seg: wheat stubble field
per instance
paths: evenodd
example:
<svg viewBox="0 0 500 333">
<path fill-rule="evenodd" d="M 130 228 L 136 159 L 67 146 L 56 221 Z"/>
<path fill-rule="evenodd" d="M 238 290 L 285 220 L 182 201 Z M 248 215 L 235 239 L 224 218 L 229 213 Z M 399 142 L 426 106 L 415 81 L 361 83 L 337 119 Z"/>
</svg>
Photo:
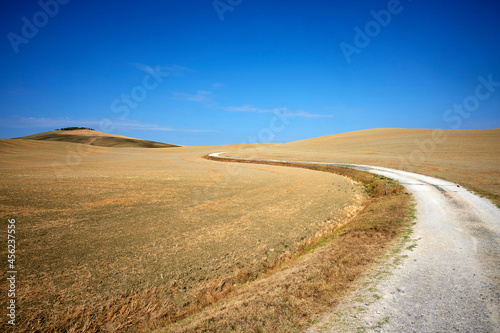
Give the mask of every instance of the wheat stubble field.
<svg viewBox="0 0 500 333">
<path fill-rule="evenodd" d="M 447 131 L 430 146 L 418 144 L 434 137 L 431 130 L 376 129 L 282 144 L 242 145 L 206 147 L 182 147 L 84 131 L 70 133 L 42 133 L 27 139 L 0 140 L 1 172 L 1 217 L 4 231 L 8 219 L 16 218 L 16 263 L 18 267 L 17 328 L 22 331 L 77 331 L 134 332 L 160 329 L 167 332 L 216 331 L 266 331 L 289 332 L 300 331 L 333 307 L 340 299 L 401 237 L 412 223 L 411 198 L 399 184 L 390 182 L 388 196 L 384 196 L 385 178 L 350 169 L 328 166 L 235 163 L 206 159 L 206 154 L 225 151 L 228 156 L 282 160 L 352 163 L 386 166 L 441 177 L 475 190 L 499 204 L 500 130 Z M 6 292 L 7 284 L 1 283 L 2 293 Z"/>
<path fill-rule="evenodd" d="M 334 174 L 309 170 L 262 165 L 221 163 L 201 158 L 222 147 L 126 148 L 99 147 L 65 142 L 11 139 L 0 140 L 1 170 L 1 218 L 4 225 L 9 218 L 16 218 L 16 254 L 18 270 L 18 296 L 17 329 L 29 331 L 111 331 L 122 330 L 141 331 L 157 328 L 180 319 L 221 298 L 237 285 L 254 279 L 307 245 L 309 239 L 318 239 L 326 232 L 331 232 L 339 222 L 354 215 L 366 199 L 363 188 L 352 179 Z M 227 146 L 222 149 L 231 150 L 245 148 L 241 146 Z M 2 282 L 2 293 L 6 292 L 7 285 Z M 7 279 L 3 270 L 2 281 Z"/>
</svg>

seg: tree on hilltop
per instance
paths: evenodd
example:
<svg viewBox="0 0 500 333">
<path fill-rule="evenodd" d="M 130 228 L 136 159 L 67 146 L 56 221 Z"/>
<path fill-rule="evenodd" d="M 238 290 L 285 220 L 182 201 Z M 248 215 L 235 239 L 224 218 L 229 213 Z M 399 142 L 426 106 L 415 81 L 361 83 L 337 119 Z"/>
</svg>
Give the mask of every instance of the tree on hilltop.
<svg viewBox="0 0 500 333">
<path fill-rule="evenodd" d="M 55 129 L 56 131 L 60 131 L 77 130 L 82 129 L 91 130 L 95 130 L 95 129 L 84 127 L 66 127 L 64 128 L 59 129 Z"/>
</svg>

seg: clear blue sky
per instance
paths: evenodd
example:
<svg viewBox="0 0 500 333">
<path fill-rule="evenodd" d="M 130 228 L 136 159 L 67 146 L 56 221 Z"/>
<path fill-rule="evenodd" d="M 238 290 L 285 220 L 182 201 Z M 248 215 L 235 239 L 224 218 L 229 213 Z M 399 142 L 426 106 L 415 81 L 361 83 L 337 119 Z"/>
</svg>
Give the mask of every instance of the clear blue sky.
<svg viewBox="0 0 500 333">
<path fill-rule="evenodd" d="M 267 1 L 259 0 L 107 1 L 51 0 L 33 1 L 11 1 L 2 3 L 0 26 L 3 34 L 1 46 L 0 113 L 1 138 L 17 137 L 68 126 L 83 126 L 139 138 L 186 145 L 210 145 L 261 141 L 284 142 L 363 129 L 385 127 L 430 128 L 500 128 L 500 3 L 494 0 L 454 1 L 407 0 L 359 1 Z"/>
</svg>

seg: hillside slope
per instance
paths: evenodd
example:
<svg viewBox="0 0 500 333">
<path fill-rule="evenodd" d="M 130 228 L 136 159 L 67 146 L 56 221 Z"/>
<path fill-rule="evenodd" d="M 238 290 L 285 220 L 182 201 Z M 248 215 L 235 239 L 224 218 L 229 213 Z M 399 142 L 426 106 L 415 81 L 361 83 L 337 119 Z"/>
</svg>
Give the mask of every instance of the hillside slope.
<svg viewBox="0 0 500 333">
<path fill-rule="evenodd" d="M 444 130 L 422 129 L 370 129 L 309 139 L 276 145 L 269 147 L 233 153 L 229 156 L 239 157 L 327 162 L 362 164 L 386 167 L 424 174 L 448 180 L 460 184 L 492 199 L 496 204 L 500 204 L 500 129 L 476 130 Z"/>
<path fill-rule="evenodd" d="M 105 147 L 125 147 L 148 148 L 163 148 L 178 147 L 177 145 L 167 144 L 159 142 L 138 139 L 91 130 L 58 130 L 54 131 L 45 132 L 23 137 L 15 138 L 16 139 L 52 141 L 57 141 L 77 143 Z"/>
</svg>

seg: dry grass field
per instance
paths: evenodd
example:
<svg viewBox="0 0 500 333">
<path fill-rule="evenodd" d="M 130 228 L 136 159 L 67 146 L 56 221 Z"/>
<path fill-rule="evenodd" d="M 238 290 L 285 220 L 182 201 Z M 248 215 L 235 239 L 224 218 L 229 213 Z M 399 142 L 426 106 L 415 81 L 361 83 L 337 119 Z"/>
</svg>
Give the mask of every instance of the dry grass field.
<svg viewBox="0 0 500 333">
<path fill-rule="evenodd" d="M 214 161 L 202 157 L 209 153 L 224 151 L 235 157 L 350 163 L 386 166 L 441 177 L 475 190 L 499 204 L 500 162 L 500 130 L 434 132 L 430 130 L 376 129 L 318 138 L 284 144 L 242 145 L 207 147 L 181 147 L 84 130 L 46 132 L 26 138 L 0 140 L 1 172 L 0 212 L 3 234 L 7 231 L 7 219 L 16 218 L 17 305 L 17 328 L 26 331 L 141 331 L 159 329 L 175 332 L 208 331 L 297 331 L 311 323 L 321 312 L 332 307 L 400 236 L 409 225 L 410 200 L 398 184 L 393 184 L 389 196 L 384 196 L 385 179 L 350 169 L 331 167 L 268 165 Z M 1 291 L 6 293 L 7 283 L 1 282 Z M 5 269 L 0 278 L 6 282 Z M 1 256 L 7 256 L 4 245 Z"/>
<path fill-rule="evenodd" d="M 158 328 L 192 314 L 235 290 L 236 286 L 254 279 L 309 245 L 335 229 L 338 223 L 354 215 L 367 198 L 363 187 L 346 176 L 309 170 L 263 165 L 224 163 L 202 159 L 203 155 L 216 151 L 236 151 L 246 146 L 152 148 L 111 148 L 56 141 L 11 139 L 0 140 L 1 172 L 0 184 L 1 226 L 2 239 L 6 239 L 7 219 L 16 219 L 16 263 L 18 272 L 16 324 L 20 331 L 142 331 Z M 1 294 L 6 292 L 6 271 L 2 270 Z M 6 246 L 2 246 L 1 256 L 6 258 Z M 6 306 L 2 306 L 0 316 L 5 317 Z"/>
<path fill-rule="evenodd" d="M 228 156 L 251 158 L 303 161 L 333 162 L 381 166 L 414 172 L 444 179 L 459 184 L 488 198 L 500 206 L 500 129 L 480 130 L 443 130 L 421 129 L 371 129 L 298 141 L 245 151 L 233 152 Z"/>
<path fill-rule="evenodd" d="M 396 183 L 390 183 L 386 194 L 386 178 L 342 167 L 295 164 L 271 163 L 263 162 L 271 165 L 304 168 L 343 175 L 353 179 L 364 185 L 368 198 L 363 209 L 356 214 L 333 232 L 314 240 L 284 263 L 276 267 L 255 282 L 235 289 L 227 298 L 182 321 L 158 330 L 158 333 L 189 332 L 300 332 L 322 317 L 323 313 L 332 309 L 350 291 L 358 287 L 360 279 L 385 255 L 389 252 L 396 253 L 403 247 L 410 238 L 414 215 L 411 196 L 407 194 L 402 186 Z"/>
</svg>

